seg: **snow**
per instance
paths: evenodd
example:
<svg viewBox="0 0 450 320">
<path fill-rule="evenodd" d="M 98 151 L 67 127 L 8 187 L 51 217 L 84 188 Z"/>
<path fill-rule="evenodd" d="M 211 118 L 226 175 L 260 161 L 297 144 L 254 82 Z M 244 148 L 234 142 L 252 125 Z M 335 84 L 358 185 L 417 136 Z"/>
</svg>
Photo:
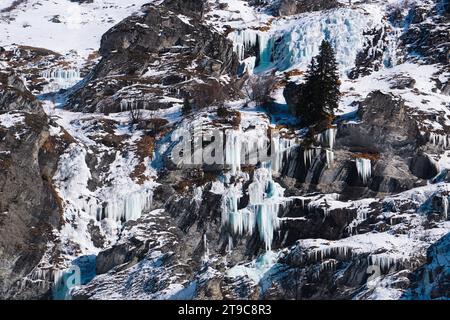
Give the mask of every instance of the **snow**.
<svg viewBox="0 0 450 320">
<path fill-rule="evenodd" d="M 256 284 L 260 284 L 266 274 L 273 268 L 276 263 L 278 258 L 278 254 L 272 251 L 267 251 L 249 264 L 241 265 L 237 265 L 226 271 L 226 275 L 230 277 L 247 277 L 251 280 Z"/>
<path fill-rule="evenodd" d="M 139 10 L 142 5 L 153 1 L 145 0 L 136 0 L 131 4 L 118 0 L 97 0 L 92 3 L 77 4 L 67 0 L 40 0 L 39 2 L 33 1 L 27 1 L 11 12 L 0 14 L 0 41 L 1 45 L 18 44 L 46 48 L 61 53 L 67 53 L 73 50 L 77 51 L 79 55 L 85 57 L 91 52 L 99 48 L 101 37 L 107 30 L 124 18 Z M 51 21 L 56 16 L 62 23 L 56 23 Z M 14 19 L 13 23 L 8 19 Z M 3 3 L 0 8 L 5 7 Z"/>
<path fill-rule="evenodd" d="M 24 124 L 25 118 L 23 114 L 19 113 L 11 112 L 7 112 L 9 113 L 0 114 L 0 126 L 1 126 L 8 129 L 17 126 Z"/>
</svg>

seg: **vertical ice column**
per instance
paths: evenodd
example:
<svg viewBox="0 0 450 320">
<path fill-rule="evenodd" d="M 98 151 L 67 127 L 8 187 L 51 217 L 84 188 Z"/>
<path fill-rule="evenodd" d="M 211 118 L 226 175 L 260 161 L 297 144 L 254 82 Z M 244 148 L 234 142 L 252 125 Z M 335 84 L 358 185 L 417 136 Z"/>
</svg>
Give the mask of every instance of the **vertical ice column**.
<svg viewBox="0 0 450 320">
<path fill-rule="evenodd" d="M 448 197 L 447 195 L 443 195 L 442 200 L 443 211 L 444 219 L 447 220 L 448 218 L 448 212 L 449 202 Z"/>
<path fill-rule="evenodd" d="M 226 133 L 225 157 L 226 164 L 231 166 L 231 172 L 234 176 L 241 168 L 241 153 L 242 145 L 241 143 L 240 132 L 236 132 L 235 130 L 228 130 Z"/>
<path fill-rule="evenodd" d="M 263 70 L 270 66 L 272 62 L 272 57 L 274 44 L 274 40 L 268 32 L 258 30 L 244 29 L 230 33 L 229 38 L 233 41 L 234 50 L 238 56 L 241 62 L 247 61 L 253 65 L 248 65 L 246 69 L 252 70 L 256 67 L 261 70 Z M 257 48 L 256 57 L 245 59 L 245 53 L 253 48 Z"/>
<path fill-rule="evenodd" d="M 105 214 L 106 218 L 119 222 L 123 220 L 126 221 L 139 219 L 144 211 L 149 209 L 151 207 L 152 199 L 152 191 L 148 190 L 143 190 L 141 191 L 137 191 L 126 195 L 122 197 L 119 197 L 108 202 L 105 208 Z"/>
<path fill-rule="evenodd" d="M 248 186 L 249 204 L 246 208 L 238 210 L 238 200 L 241 195 L 241 190 L 235 186 L 230 187 L 223 200 L 222 213 L 222 226 L 229 226 L 233 234 L 242 235 L 245 233 L 251 235 L 257 226 L 260 237 L 264 242 L 266 250 L 270 250 L 273 239 L 274 232 L 278 229 L 279 225 L 278 213 L 280 204 L 283 200 L 284 189 L 272 180 L 272 174 L 269 163 L 265 167 L 255 170 L 254 177 L 252 183 Z"/>
<path fill-rule="evenodd" d="M 328 168 L 331 168 L 334 162 L 334 152 L 332 150 L 328 150 L 327 148 L 326 152 L 326 156 L 327 164 Z"/>
<path fill-rule="evenodd" d="M 357 171 L 359 176 L 362 180 L 364 184 L 368 184 L 367 183 L 370 178 L 372 174 L 371 161 L 370 159 L 362 158 L 358 158 L 356 159 L 356 163 Z"/>
</svg>

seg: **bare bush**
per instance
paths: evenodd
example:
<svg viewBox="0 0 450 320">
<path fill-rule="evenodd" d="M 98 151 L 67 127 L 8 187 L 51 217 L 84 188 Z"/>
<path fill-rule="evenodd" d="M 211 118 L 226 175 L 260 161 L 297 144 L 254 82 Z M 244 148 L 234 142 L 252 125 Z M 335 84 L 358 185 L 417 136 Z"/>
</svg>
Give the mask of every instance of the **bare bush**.
<svg viewBox="0 0 450 320">
<path fill-rule="evenodd" d="M 277 81 L 276 77 L 273 75 L 268 75 L 264 76 L 253 76 L 248 80 L 244 89 L 249 102 L 254 102 L 259 105 L 266 105 L 272 101 L 271 94 L 276 87 Z"/>
<path fill-rule="evenodd" d="M 139 124 L 143 119 L 143 111 L 140 109 L 136 107 L 137 108 L 130 108 L 129 111 L 129 119 L 130 125 L 132 125 Z"/>
</svg>

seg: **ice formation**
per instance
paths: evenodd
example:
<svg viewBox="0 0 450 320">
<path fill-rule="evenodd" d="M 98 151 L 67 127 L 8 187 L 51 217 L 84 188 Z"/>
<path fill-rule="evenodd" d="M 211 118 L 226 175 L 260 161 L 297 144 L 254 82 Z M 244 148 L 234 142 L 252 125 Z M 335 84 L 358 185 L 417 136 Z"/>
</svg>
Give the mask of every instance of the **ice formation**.
<svg viewBox="0 0 450 320">
<path fill-rule="evenodd" d="M 317 140 L 323 145 L 321 146 L 327 147 L 332 150 L 334 149 L 334 146 L 336 138 L 337 132 L 337 128 L 329 128 L 322 133 L 317 136 Z"/>
<path fill-rule="evenodd" d="M 375 255 L 370 255 L 368 259 L 369 264 L 378 266 L 380 269 L 380 271 L 387 271 L 391 269 L 392 267 L 396 268 L 398 264 L 402 262 L 403 261 L 402 259 L 398 259 L 394 257 L 384 254 L 379 254 Z"/>
<path fill-rule="evenodd" d="M 46 78 L 47 79 L 65 79 L 63 80 L 77 79 L 77 80 L 81 78 L 80 71 L 77 69 L 58 69 L 54 70 L 48 70 L 44 71 L 41 73 L 42 77 Z"/>
<path fill-rule="evenodd" d="M 73 86 L 77 83 L 82 80 L 82 78 L 79 69 L 53 69 L 49 70 L 46 70 L 41 73 L 41 76 L 50 82 L 44 87 L 43 91 L 44 93 L 49 92 L 57 91 L 61 89 L 67 89 Z"/>
<path fill-rule="evenodd" d="M 234 174 L 241 169 L 241 154 L 242 146 L 241 137 L 238 131 L 232 130 L 228 130 L 226 133 L 225 156 L 226 164 L 230 165 L 231 169 L 231 173 Z"/>
<path fill-rule="evenodd" d="M 312 161 L 320 154 L 321 150 L 320 148 L 309 148 L 311 149 L 306 149 L 303 151 L 304 161 L 304 165 L 307 166 L 310 164 L 312 164 Z"/>
<path fill-rule="evenodd" d="M 142 190 L 133 192 L 114 199 L 110 199 L 106 206 L 104 210 L 104 214 L 107 219 L 111 219 L 115 221 L 123 221 L 136 220 L 141 217 L 142 213 L 146 210 L 149 210 L 151 206 L 153 196 L 153 192 L 150 190 Z M 97 215 L 97 219 L 101 220 L 102 217 Z"/>
<path fill-rule="evenodd" d="M 448 196 L 444 195 L 443 194 L 442 200 L 443 212 L 445 220 L 449 219 L 448 218 L 448 211 L 449 203 Z"/>
<path fill-rule="evenodd" d="M 57 186 L 61 186 L 58 190 L 61 196 L 66 202 L 67 209 L 76 212 L 83 212 L 88 216 L 100 221 L 106 218 L 107 219 L 118 222 L 138 219 L 141 215 L 143 211 L 149 209 L 152 202 L 152 191 L 150 187 L 142 188 L 138 190 L 128 189 L 121 185 L 116 185 L 102 191 L 106 195 L 103 197 L 101 192 L 97 194 L 92 193 L 87 186 L 88 182 L 91 178 L 90 170 L 86 163 L 86 149 L 74 145 L 68 152 L 62 156 L 63 160 L 54 178 Z"/>
<path fill-rule="evenodd" d="M 357 171 L 359 176 L 362 180 L 364 184 L 368 184 L 367 183 L 370 178 L 372 174 L 371 160 L 370 159 L 362 158 L 356 158 L 356 163 Z"/>
<path fill-rule="evenodd" d="M 281 171 L 284 161 L 290 157 L 291 153 L 297 145 L 295 139 L 282 138 L 278 135 L 274 135 L 269 144 L 269 140 L 266 133 L 263 135 L 247 135 L 240 130 L 226 130 L 225 155 L 225 162 L 231 169 L 231 173 L 234 175 L 240 171 L 243 164 L 250 164 L 255 165 L 259 162 L 265 162 L 270 163 L 271 169 L 273 173 L 278 173 Z"/>
<path fill-rule="evenodd" d="M 332 150 L 328 150 L 327 148 L 326 152 L 326 156 L 327 164 L 328 168 L 331 168 L 334 162 L 334 152 Z"/>
<path fill-rule="evenodd" d="M 261 240 L 264 241 L 266 249 L 270 250 L 275 230 L 279 227 L 278 211 L 284 200 L 283 198 L 284 190 L 280 185 L 273 181 L 270 167 L 268 165 L 255 171 L 253 179 L 248 188 L 249 203 L 247 207 L 239 210 L 239 199 L 242 195 L 241 185 L 230 187 L 223 199 L 222 216 L 222 225 L 230 227 L 232 233 L 239 235 L 247 234 L 251 235 L 257 227 Z"/>
<path fill-rule="evenodd" d="M 263 69 L 267 67 L 271 64 L 272 60 L 274 45 L 274 39 L 268 32 L 250 29 L 242 29 L 230 33 L 229 37 L 232 41 L 234 46 L 234 50 L 242 62 L 248 60 L 248 69 L 252 72 L 257 67 Z M 256 57 L 246 59 L 246 53 L 252 49 L 256 50 L 258 56 Z M 258 65 L 255 64 L 258 60 Z"/>
<path fill-rule="evenodd" d="M 443 147 L 446 150 L 449 145 L 449 140 L 447 135 L 445 134 L 440 134 L 431 132 L 429 136 L 429 142 L 434 145 Z"/>
<path fill-rule="evenodd" d="M 343 8 L 327 12 L 304 14 L 295 19 L 290 19 L 274 21 L 270 30 L 260 31 L 262 30 L 245 29 L 232 32 L 229 36 L 234 44 L 234 49 L 242 62 L 245 58 L 245 53 L 253 48 L 257 48 L 259 53 L 257 69 L 262 71 L 272 66 L 276 66 L 281 71 L 295 67 L 302 70 L 306 69 L 312 58 L 318 54 L 321 42 L 325 39 L 331 41 L 336 53 L 337 61 L 342 71 L 346 71 L 352 68 L 355 62 L 357 53 L 364 47 L 365 41 L 364 31 L 377 27 L 382 28 L 381 20 L 377 11 L 368 13 L 362 10 L 357 10 Z"/>
<path fill-rule="evenodd" d="M 274 173 L 278 173 L 281 171 L 284 161 L 290 159 L 293 151 L 297 145 L 294 139 L 288 139 L 276 137 L 277 138 L 272 139 L 273 152 L 272 159 L 272 170 Z"/>
</svg>

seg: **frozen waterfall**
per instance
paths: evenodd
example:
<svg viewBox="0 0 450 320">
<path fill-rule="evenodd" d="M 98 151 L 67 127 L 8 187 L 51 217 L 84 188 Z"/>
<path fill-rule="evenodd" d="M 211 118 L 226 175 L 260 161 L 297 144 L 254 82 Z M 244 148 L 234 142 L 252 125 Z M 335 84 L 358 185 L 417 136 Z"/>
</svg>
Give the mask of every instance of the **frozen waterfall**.
<svg viewBox="0 0 450 320">
<path fill-rule="evenodd" d="M 257 227 L 260 238 L 264 241 L 266 250 L 270 250 L 273 239 L 274 232 L 278 229 L 279 225 L 278 213 L 280 205 L 284 202 L 283 196 L 284 190 L 280 185 L 273 181 L 271 167 L 267 166 L 256 170 L 252 181 L 248 187 L 249 202 L 247 207 L 242 209 L 238 209 L 239 203 L 239 199 L 242 195 L 242 185 L 230 187 L 223 199 L 222 214 L 222 225 L 229 226 L 232 234 L 241 235 L 246 234 L 251 235 Z"/>
<path fill-rule="evenodd" d="M 335 49 L 337 61 L 343 73 L 354 67 L 357 53 L 364 48 L 366 38 L 363 32 L 376 28 L 382 28 L 383 26 L 378 12 L 367 12 L 361 9 L 340 8 L 336 10 L 307 13 L 293 19 L 283 19 L 274 21 L 268 31 L 248 29 L 231 32 L 229 38 L 234 42 L 234 49 L 241 61 L 245 60 L 246 52 L 250 52 L 254 48 L 258 49 L 257 66 L 257 71 L 263 71 L 272 66 L 282 71 L 294 68 L 305 70 L 310 63 L 312 58 L 318 54 L 321 42 L 325 39 L 330 41 Z"/>
<path fill-rule="evenodd" d="M 73 86 L 82 80 L 80 70 L 76 69 L 52 69 L 41 72 L 41 76 L 46 79 L 49 83 L 44 87 L 43 91 L 44 93 L 57 91 L 61 89 L 67 89 Z"/>
<path fill-rule="evenodd" d="M 370 159 L 362 158 L 356 158 L 356 163 L 357 171 L 359 176 L 362 180 L 364 184 L 368 184 L 367 183 L 370 178 L 372 174 L 371 160 Z"/>
</svg>

